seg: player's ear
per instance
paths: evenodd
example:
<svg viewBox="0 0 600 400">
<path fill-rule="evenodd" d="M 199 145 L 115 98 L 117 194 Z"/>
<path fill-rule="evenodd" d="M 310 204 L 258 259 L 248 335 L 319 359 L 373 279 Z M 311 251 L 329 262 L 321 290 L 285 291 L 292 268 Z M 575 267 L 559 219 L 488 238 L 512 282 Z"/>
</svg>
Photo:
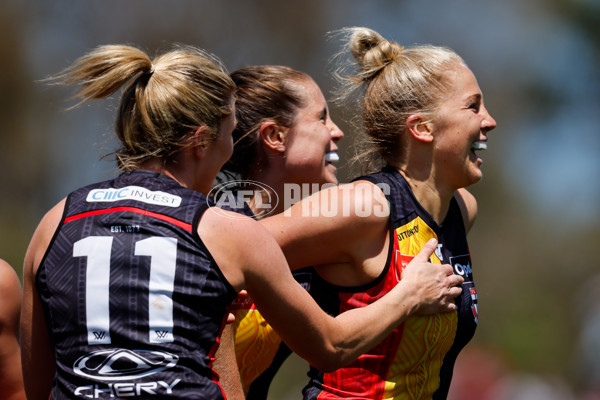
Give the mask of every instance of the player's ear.
<svg viewBox="0 0 600 400">
<path fill-rule="evenodd" d="M 206 152 L 206 135 L 208 134 L 207 129 L 208 129 L 206 125 L 203 125 L 197 129 L 193 134 L 191 138 L 192 145 L 191 147 L 195 156 L 199 158 L 203 158 Z"/>
<path fill-rule="evenodd" d="M 406 122 L 407 127 L 409 132 L 411 136 L 420 141 L 427 142 L 433 142 L 433 128 L 430 122 L 429 122 L 420 114 L 412 114 L 407 117 Z"/>
<path fill-rule="evenodd" d="M 285 145 L 284 140 L 288 129 L 279 125 L 272 121 L 266 121 L 261 124 L 259 131 L 259 136 L 261 141 L 269 148 L 275 151 L 280 152 L 285 152 Z"/>
</svg>

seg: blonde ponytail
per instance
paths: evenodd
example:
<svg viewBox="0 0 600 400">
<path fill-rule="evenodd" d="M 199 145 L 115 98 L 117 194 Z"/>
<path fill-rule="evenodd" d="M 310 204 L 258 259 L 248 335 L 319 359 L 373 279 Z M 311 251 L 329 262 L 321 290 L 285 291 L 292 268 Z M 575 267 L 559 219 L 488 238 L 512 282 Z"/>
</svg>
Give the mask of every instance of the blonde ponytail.
<svg viewBox="0 0 600 400">
<path fill-rule="evenodd" d="M 189 143 L 189 135 L 202 125 L 208 126 L 208 143 L 217 137 L 221 121 L 232 112 L 231 99 L 235 92 L 235 85 L 218 58 L 202 50 L 189 46 L 178 46 L 152 61 L 146 53 L 134 47 L 123 45 L 105 45 L 97 48 L 79 59 L 71 66 L 50 80 L 60 84 L 80 84 L 76 96 L 81 101 L 75 107 L 93 99 L 100 99 L 108 97 L 124 86 L 115 128 L 122 146 L 115 154 L 119 168 L 126 170 L 138 168 L 140 163 L 153 158 L 168 162 Z"/>
</svg>

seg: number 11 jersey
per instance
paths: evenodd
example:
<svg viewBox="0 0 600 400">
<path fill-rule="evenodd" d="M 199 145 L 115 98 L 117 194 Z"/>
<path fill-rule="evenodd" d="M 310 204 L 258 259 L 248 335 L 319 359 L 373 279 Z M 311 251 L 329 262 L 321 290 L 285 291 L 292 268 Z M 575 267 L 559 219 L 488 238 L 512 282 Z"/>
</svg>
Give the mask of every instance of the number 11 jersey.
<svg viewBox="0 0 600 400">
<path fill-rule="evenodd" d="M 120 398 L 224 399 L 217 375 L 211 366 L 227 313 L 226 308 L 236 296 L 235 290 L 226 280 L 197 233 L 197 227 L 202 214 L 212 203 L 206 196 L 181 186 L 177 182 L 162 174 L 149 171 L 138 170 L 120 175 L 115 179 L 82 188 L 68 195 L 63 216 L 38 270 L 36 281 L 57 363 L 57 368 L 51 399 L 78 398 Z"/>
</svg>

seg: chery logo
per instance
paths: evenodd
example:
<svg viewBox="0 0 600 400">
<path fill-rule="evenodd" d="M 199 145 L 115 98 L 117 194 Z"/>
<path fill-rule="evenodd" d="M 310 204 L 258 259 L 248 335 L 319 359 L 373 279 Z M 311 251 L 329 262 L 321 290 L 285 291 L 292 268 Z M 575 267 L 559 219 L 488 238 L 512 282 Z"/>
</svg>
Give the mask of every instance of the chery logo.
<svg viewBox="0 0 600 400">
<path fill-rule="evenodd" d="M 129 380 L 146 376 L 174 367 L 178 361 L 178 356 L 163 351 L 142 350 L 113 349 L 93 352 L 81 357 L 74 363 L 73 367 L 74 373 L 97 380 Z"/>
</svg>

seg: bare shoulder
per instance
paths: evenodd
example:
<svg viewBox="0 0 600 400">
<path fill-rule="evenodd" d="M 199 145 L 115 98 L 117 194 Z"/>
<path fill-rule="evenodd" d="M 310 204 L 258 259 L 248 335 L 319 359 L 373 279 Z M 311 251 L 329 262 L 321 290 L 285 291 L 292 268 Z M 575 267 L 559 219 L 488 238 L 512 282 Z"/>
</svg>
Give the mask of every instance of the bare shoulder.
<svg viewBox="0 0 600 400">
<path fill-rule="evenodd" d="M 18 326 L 21 304 L 22 291 L 20 282 L 16 271 L 5 261 L 0 259 L 0 335 L 3 332 L 15 332 Z"/>
<path fill-rule="evenodd" d="M 245 287 L 245 275 L 248 266 L 254 266 L 260 263 L 261 258 L 266 258 L 273 250 L 273 246 L 277 246 L 274 240 L 265 228 L 251 218 L 241 214 L 221 209 L 217 207 L 208 208 L 201 218 L 198 228 L 198 233 L 227 280 L 237 291 Z"/>
<path fill-rule="evenodd" d="M 0 259 L 0 297 L 5 301 L 13 298 L 18 297 L 20 303 L 21 287 L 20 281 L 16 272 L 13 267 L 4 260 Z"/>
<path fill-rule="evenodd" d="M 46 213 L 38 225 L 32 237 L 25 256 L 24 270 L 24 274 L 26 277 L 30 274 L 35 274 L 55 232 L 58 227 L 63 214 L 66 201 L 66 198 L 62 200 Z"/>
<path fill-rule="evenodd" d="M 7 286 L 12 286 L 16 281 L 18 284 L 18 277 L 16 272 L 13 267 L 4 260 L 0 258 L 0 284 L 4 284 L 6 282 L 10 284 Z"/>
<path fill-rule="evenodd" d="M 263 240 L 268 233 L 257 221 L 247 216 L 215 207 L 207 209 L 201 219 L 198 227 L 198 231 L 204 241 L 208 240 L 214 242 L 213 237 L 220 241 L 226 239 L 228 244 L 246 244 L 246 246 L 242 246 L 234 253 L 244 254 L 248 249 L 248 244 L 255 244 Z"/>
<path fill-rule="evenodd" d="M 474 224 L 477 214 L 478 208 L 476 198 L 466 189 L 462 188 L 457 190 L 454 197 L 455 197 L 461 210 L 465 227 L 466 232 L 468 233 Z"/>
<path fill-rule="evenodd" d="M 347 187 L 352 193 L 351 199 L 353 200 L 356 214 L 362 217 L 371 217 L 378 220 L 382 218 L 387 221 L 390 212 L 388 202 L 386 197 L 385 188 L 366 180 L 358 180 L 342 187 L 342 188 Z"/>
</svg>

